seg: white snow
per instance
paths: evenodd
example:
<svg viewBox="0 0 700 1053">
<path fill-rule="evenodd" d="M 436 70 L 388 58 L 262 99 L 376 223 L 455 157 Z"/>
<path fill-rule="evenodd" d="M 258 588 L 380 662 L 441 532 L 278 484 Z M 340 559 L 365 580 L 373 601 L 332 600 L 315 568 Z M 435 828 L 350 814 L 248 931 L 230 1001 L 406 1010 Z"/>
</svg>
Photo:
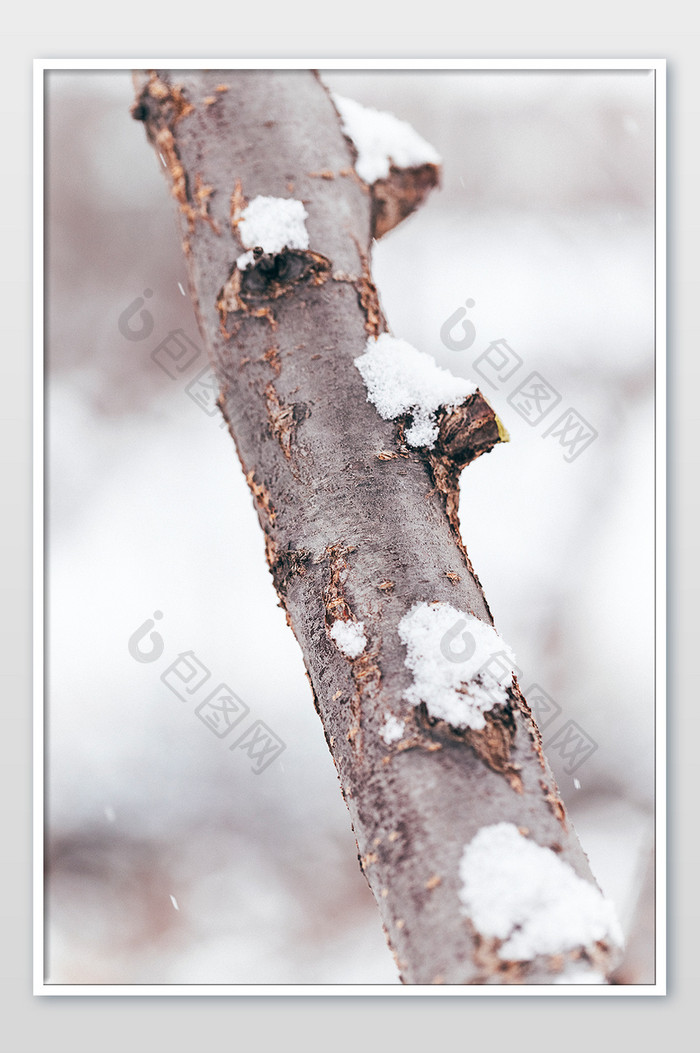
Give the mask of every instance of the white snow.
<svg viewBox="0 0 700 1053">
<path fill-rule="evenodd" d="M 364 622 L 336 620 L 333 625 L 330 634 L 340 651 L 347 657 L 353 659 L 361 654 L 367 643 L 367 639 L 364 633 Z"/>
<path fill-rule="evenodd" d="M 367 341 L 364 353 L 353 361 L 361 374 L 368 392 L 367 398 L 376 408 L 383 420 L 391 420 L 410 412 L 413 417 L 412 425 L 405 430 L 406 442 L 412 446 L 433 446 L 438 434 L 435 413 L 442 407 L 453 408 L 476 391 L 476 384 L 455 376 L 438 366 L 430 355 L 419 351 L 403 340 L 385 333 L 376 338 L 370 337 Z"/>
<path fill-rule="evenodd" d="M 386 711 L 385 716 L 385 722 L 380 732 L 381 736 L 386 744 L 390 745 L 402 738 L 405 728 L 405 723 L 394 716 L 394 715 Z"/>
<path fill-rule="evenodd" d="M 594 885 L 576 875 L 572 867 L 550 849 L 539 845 L 522 835 L 514 824 L 503 822 L 481 829 L 464 849 L 459 870 L 462 887 L 459 894 L 464 911 L 480 934 L 504 941 L 498 951 L 499 957 L 506 960 L 528 961 L 539 955 L 552 955 L 592 945 L 599 939 L 622 945 L 622 934 L 613 906 Z"/>
<path fill-rule="evenodd" d="M 344 132 L 352 141 L 358 153 L 355 169 L 362 180 L 370 184 L 389 175 L 391 163 L 400 169 L 429 163 L 440 164 L 442 160 L 433 147 L 408 123 L 390 113 L 366 107 L 351 99 L 332 94 L 333 101 L 340 115 Z"/>
<path fill-rule="evenodd" d="M 407 649 L 405 664 L 413 673 L 414 681 L 405 693 L 405 698 L 414 705 L 424 702 L 431 717 L 444 720 L 456 728 L 482 729 L 485 725 L 483 713 L 506 701 L 507 691 L 511 684 L 515 658 L 512 651 L 493 628 L 474 616 L 457 609 L 446 603 L 417 603 L 401 620 L 398 627 L 399 636 Z"/>
<path fill-rule="evenodd" d="M 302 202 L 292 198 L 288 199 L 264 196 L 258 196 L 251 201 L 243 212 L 238 227 L 238 232 L 245 249 L 253 249 L 258 247 L 268 254 L 280 253 L 284 248 L 306 250 L 309 246 L 309 236 L 304 223 L 308 215 Z M 244 269 L 239 258 L 238 263 L 240 269 Z"/>
<path fill-rule="evenodd" d="M 254 254 L 252 250 L 248 250 L 237 258 L 236 263 L 237 268 L 242 271 L 254 264 L 255 260 Z"/>
<path fill-rule="evenodd" d="M 599 972 L 588 967 L 584 964 L 572 964 L 554 980 L 554 984 L 605 984 L 605 977 Z"/>
</svg>

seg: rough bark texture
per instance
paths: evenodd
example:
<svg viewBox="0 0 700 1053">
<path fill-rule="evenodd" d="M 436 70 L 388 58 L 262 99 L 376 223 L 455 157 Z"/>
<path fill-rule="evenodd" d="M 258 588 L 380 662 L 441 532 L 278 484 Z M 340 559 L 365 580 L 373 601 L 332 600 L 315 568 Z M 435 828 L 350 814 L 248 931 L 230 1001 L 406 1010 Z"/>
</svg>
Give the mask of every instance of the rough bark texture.
<svg viewBox="0 0 700 1053">
<path fill-rule="evenodd" d="M 220 379 L 221 405 L 256 504 L 275 586 L 302 649 L 314 697 L 353 823 L 361 866 L 372 889 L 403 981 L 412 984 L 548 983 L 570 960 L 583 959 L 608 973 L 611 951 L 605 944 L 527 963 L 500 961 L 496 941 L 480 938 L 460 911 L 458 864 L 464 847 L 482 826 L 508 820 L 556 851 L 590 882 L 592 875 L 542 754 L 539 734 L 515 680 L 506 705 L 491 712 L 484 732 L 457 733 L 409 705 L 402 696 L 412 680 L 396 625 L 415 602 L 445 601 L 492 624 L 490 611 L 459 534 L 456 499 L 459 470 L 502 438 L 494 413 L 478 392 L 453 414 L 443 413 L 438 444 L 429 454 L 405 446 L 402 423 L 385 422 L 367 401 L 364 383 L 353 363 L 369 337 L 386 329 L 369 269 L 371 239 L 399 221 L 437 181 L 436 173 L 391 174 L 392 190 L 367 188 L 354 172 L 354 155 L 326 90 L 314 74 L 306 71 L 157 72 L 136 75 L 138 93 L 133 112 L 164 159 L 178 208 L 191 290 L 202 334 Z M 236 233 L 241 211 L 257 194 L 303 199 L 311 250 L 286 252 L 243 273 L 234 264 L 244 250 Z M 369 645 L 357 659 L 346 659 L 329 637 L 329 627 L 337 616 L 363 621 Z M 388 747 L 380 736 L 387 710 L 405 720 L 409 734 L 399 743 Z M 395 203 L 407 186 L 405 208 Z"/>
</svg>

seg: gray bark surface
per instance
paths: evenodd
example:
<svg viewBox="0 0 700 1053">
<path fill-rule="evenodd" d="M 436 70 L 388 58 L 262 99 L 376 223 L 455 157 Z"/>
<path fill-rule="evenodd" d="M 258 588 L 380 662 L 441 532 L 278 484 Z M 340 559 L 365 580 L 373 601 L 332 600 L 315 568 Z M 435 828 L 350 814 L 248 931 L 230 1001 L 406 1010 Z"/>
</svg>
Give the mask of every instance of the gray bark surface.
<svg viewBox="0 0 700 1053">
<path fill-rule="evenodd" d="M 357 839 L 358 857 L 377 903 L 403 982 L 412 984 L 549 983 L 566 965 L 565 956 L 528 962 L 500 962 L 495 941 L 480 937 L 460 911 L 458 865 L 464 847 L 483 826 L 508 820 L 541 845 L 552 847 L 586 880 L 594 880 L 541 751 L 538 732 L 515 680 L 506 705 L 491 712 L 485 732 L 458 733 L 408 704 L 402 696 L 412 681 L 396 626 L 415 602 L 443 601 L 492 623 L 489 607 L 457 530 L 457 485 L 460 468 L 500 440 L 495 414 L 478 392 L 453 414 L 442 413 L 440 439 L 434 452 L 411 449 L 403 443 L 402 423 L 384 421 L 366 398 L 365 385 L 353 361 L 385 326 L 368 267 L 372 236 L 389 230 L 388 211 L 354 173 L 354 154 L 326 90 L 311 71 L 230 71 L 137 73 L 138 98 L 132 111 L 165 161 L 179 214 L 193 300 L 201 330 L 220 382 L 222 408 L 257 507 L 274 584 L 303 653 L 313 694 Z M 235 227 L 242 208 L 257 195 L 301 198 L 308 212 L 309 252 L 286 252 L 241 278 L 234 261 L 244 250 Z M 343 656 L 329 636 L 329 627 L 338 616 L 363 622 L 369 645 L 354 661 Z M 426 167 L 409 172 L 412 200 L 393 209 L 397 222 L 438 179 Z M 380 734 L 387 710 L 406 721 L 407 741 L 387 747 Z M 566 956 L 592 962 L 606 974 L 611 969 L 611 949 L 601 943 Z M 398 196 L 408 176 L 395 172 Z"/>
</svg>

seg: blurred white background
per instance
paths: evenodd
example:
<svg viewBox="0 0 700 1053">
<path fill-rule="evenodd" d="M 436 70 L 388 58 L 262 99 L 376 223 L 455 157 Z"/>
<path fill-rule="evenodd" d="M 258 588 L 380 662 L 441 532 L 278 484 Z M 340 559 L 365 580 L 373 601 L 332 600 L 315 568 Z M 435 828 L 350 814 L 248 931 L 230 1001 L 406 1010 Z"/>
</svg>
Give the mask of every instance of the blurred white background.
<svg viewBox="0 0 700 1053">
<path fill-rule="evenodd" d="M 150 356 L 166 334 L 180 327 L 201 347 L 191 307 L 177 285 L 187 288 L 172 200 L 142 126 L 130 119 L 130 74 L 52 72 L 47 77 L 47 654 L 48 980 L 62 983 L 398 983 L 376 909 L 357 862 L 354 838 L 293 636 L 285 624 L 264 559 L 262 534 L 229 436 L 185 394 L 186 383 L 207 363 L 203 351 L 184 380 L 168 378 Z M 463 535 L 500 631 L 516 652 L 525 688 L 536 681 L 562 708 L 545 739 L 574 719 L 598 747 L 573 775 L 557 752 L 549 753 L 560 787 L 598 880 L 617 906 L 626 931 L 644 932 L 620 978 L 629 982 L 649 980 L 649 898 L 638 901 L 653 834 L 653 279 L 653 79 L 642 73 L 331 73 L 324 78 L 333 90 L 408 119 L 444 157 L 443 185 L 419 212 L 374 247 L 374 272 L 391 329 L 456 373 L 478 380 L 473 359 L 501 337 L 524 359 L 522 370 L 498 391 L 483 386 L 513 439 L 471 466 L 461 478 Z M 258 776 L 242 752 L 231 752 L 159 679 L 168 664 L 190 650 L 222 681 L 287 743 L 283 756 Z M 515 384 L 536 369 L 599 431 L 596 441 L 570 464 L 555 440 L 519 418 L 506 399 Z M 158 609 L 165 650 L 160 661 L 141 665 L 128 654 L 128 639 Z M 469 298 L 477 337 L 471 349 L 450 352 L 439 338 L 443 322 Z M 147 288 L 154 329 L 147 339 L 129 342 L 119 331 L 118 317 Z"/>
</svg>

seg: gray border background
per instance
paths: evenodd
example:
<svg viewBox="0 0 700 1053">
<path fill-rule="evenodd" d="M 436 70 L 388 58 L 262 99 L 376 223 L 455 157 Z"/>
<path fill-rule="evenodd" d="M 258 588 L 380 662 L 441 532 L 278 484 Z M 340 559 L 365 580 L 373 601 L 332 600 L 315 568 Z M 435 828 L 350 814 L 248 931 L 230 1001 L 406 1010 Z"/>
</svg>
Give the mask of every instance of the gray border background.
<svg viewBox="0 0 700 1053">
<path fill-rule="evenodd" d="M 468 10 L 459 26 L 452 5 L 431 9 L 431 25 L 397 26 L 395 14 L 360 5 L 336 10 L 337 24 L 322 34 L 312 14 L 305 23 L 296 10 L 262 12 L 257 26 L 229 7 L 206 18 L 212 34 L 198 33 L 189 21 L 178 34 L 164 34 L 159 14 L 129 1 L 121 4 L 116 36 L 90 30 L 87 4 L 65 4 L 48 13 L 35 6 L 23 16 L 27 27 L 43 26 L 43 32 L 33 34 L 17 21 L 7 26 L 2 67 L 6 159 L 2 169 L 2 252 L 4 404 L 2 423 L 5 514 L 2 518 L 3 621 L 0 636 L 0 672 L 5 689 L 0 740 L 1 873 L 3 1027 L 13 1051 L 91 1051 L 226 1049 L 239 1045 L 256 1050 L 422 1050 L 436 1045 L 443 1050 L 487 1043 L 491 1050 L 589 1050 L 593 1043 L 606 1049 L 653 1050 L 666 1046 L 683 1051 L 695 1045 L 696 990 L 700 974 L 697 951 L 700 859 L 697 800 L 694 788 L 695 651 L 691 635 L 698 606 L 697 545 L 693 545 L 700 502 L 696 404 L 700 373 L 696 276 L 691 270 L 700 231 L 698 119 L 700 114 L 696 36 L 678 19 L 674 30 L 658 31 L 659 11 L 650 9 L 651 32 L 643 30 L 644 16 L 601 3 L 569 14 L 586 32 L 575 35 L 555 29 L 565 14 L 555 3 L 538 3 L 499 12 Z M 665 998 L 616 997 L 496 998 L 245 998 L 32 997 L 31 988 L 31 244 L 31 60 L 36 56 L 167 55 L 228 55 L 394 55 L 444 57 L 659 57 L 668 59 L 669 219 L 669 838 L 669 995 Z M 118 33 L 129 26 L 139 26 L 140 35 Z M 349 17 L 361 31 L 348 33 Z M 507 34 L 491 32 L 500 25 L 510 28 Z M 673 6 L 665 7 L 668 26 Z M 273 23 L 279 31 L 259 30 Z"/>
</svg>

